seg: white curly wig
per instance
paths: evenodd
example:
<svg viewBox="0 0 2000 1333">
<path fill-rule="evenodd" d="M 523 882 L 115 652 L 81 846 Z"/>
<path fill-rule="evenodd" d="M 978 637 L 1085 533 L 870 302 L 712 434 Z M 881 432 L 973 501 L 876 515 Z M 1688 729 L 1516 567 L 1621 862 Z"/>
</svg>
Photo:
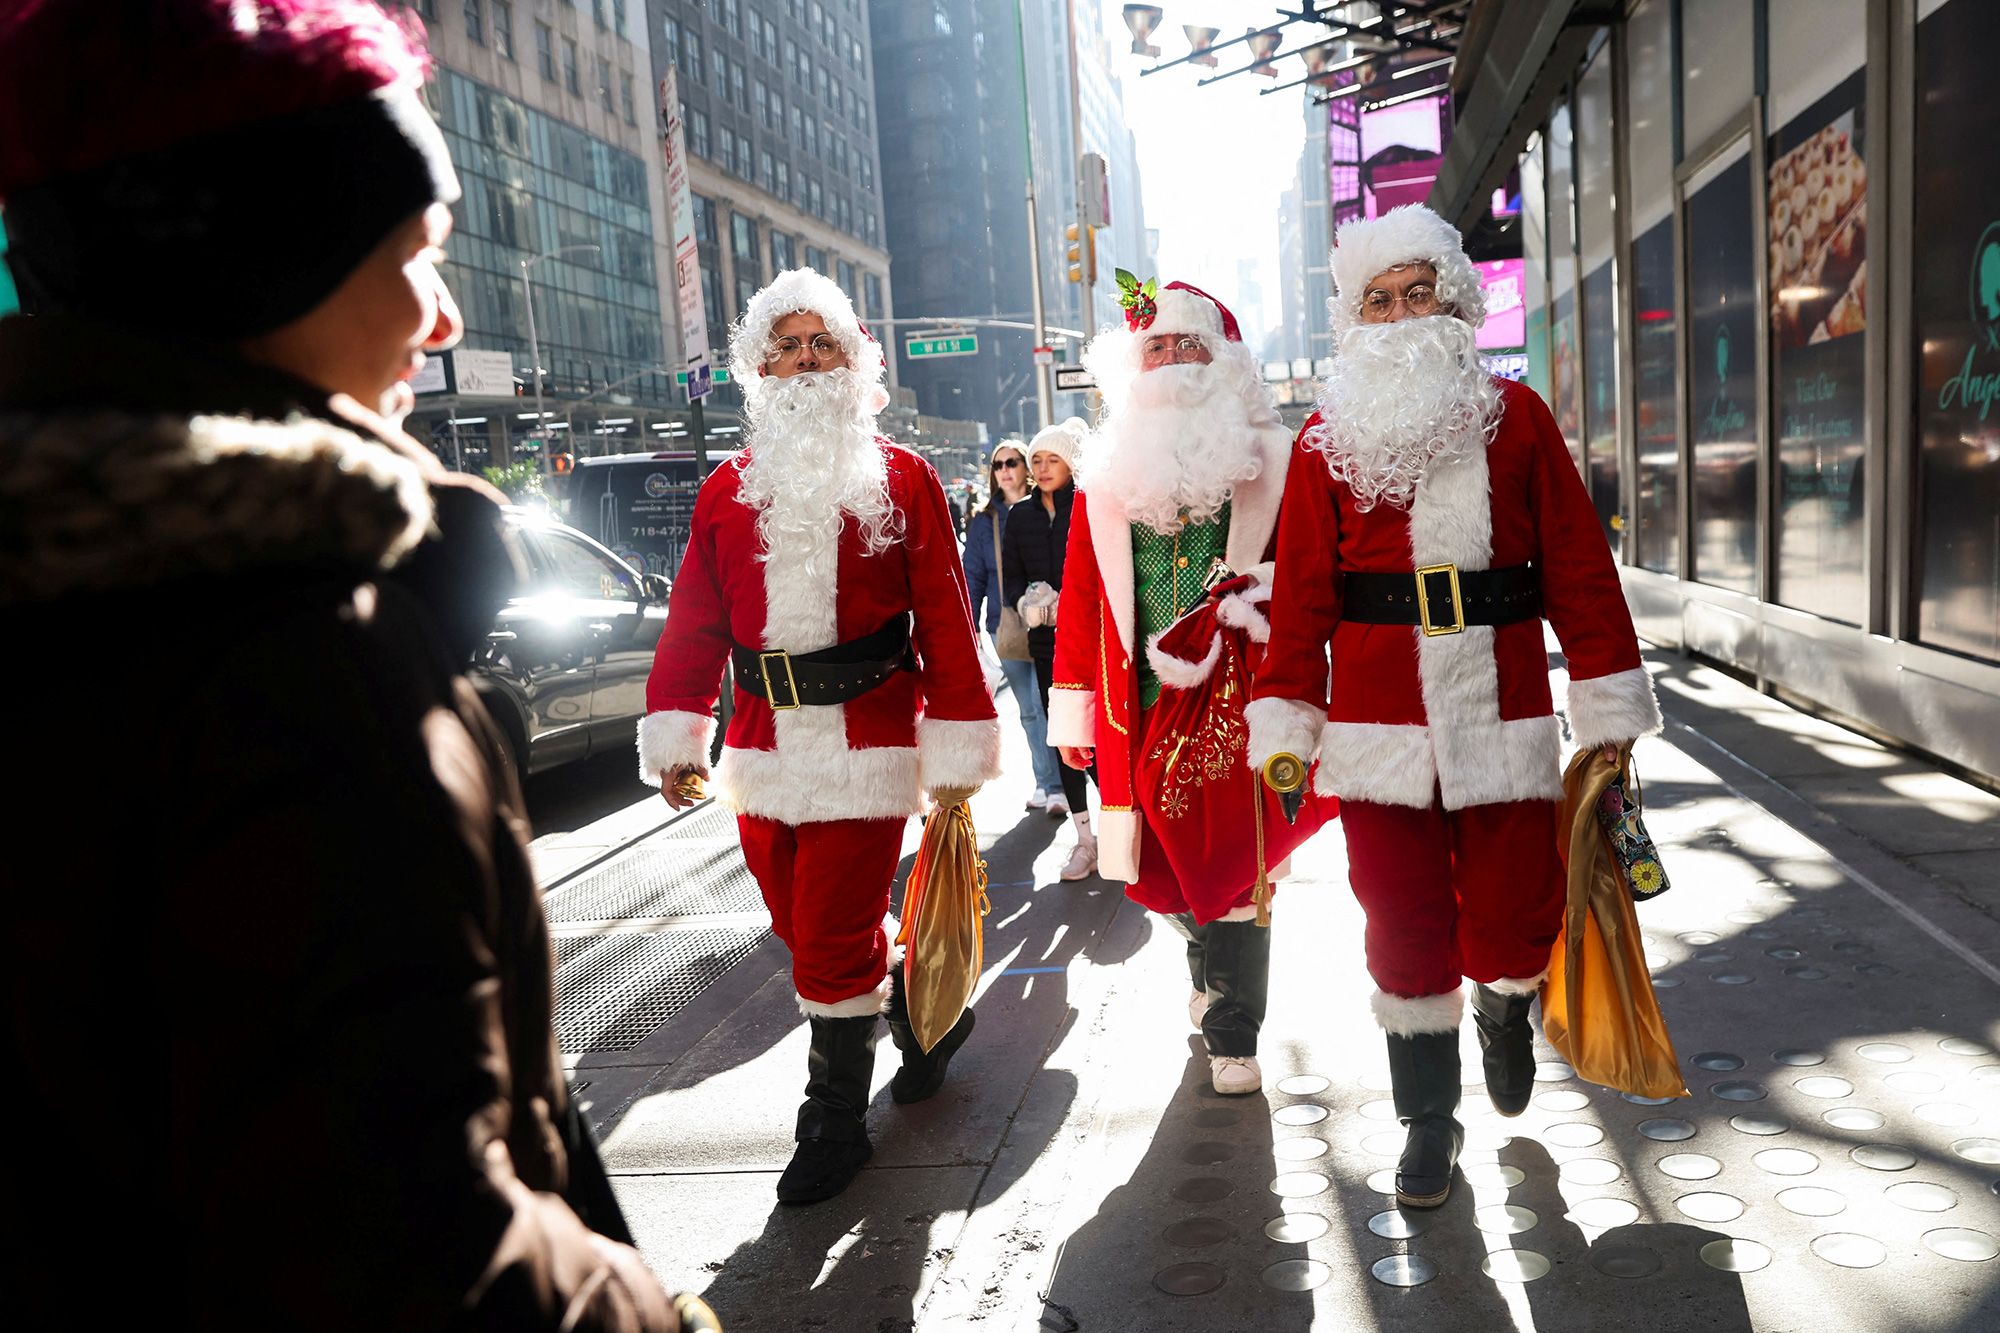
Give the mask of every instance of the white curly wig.
<svg viewBox="0 0 2000 1333">
<path fill-rule="evenodd" d="M 762 386 L 764 361 L 776 323 L 794 313 L 818 314 L 845 352 L 849 367 L 865 389 L 864 402 L 871 417 L 888 404 L 888 394 L 883 386 L 885 369 L 881 346 L 864 329 L 849 298 L 833 280 L 807 267 L 783 271 L 753 297 L 730 332 L 730 373 L 748 400 L 754 400 Z"/>
<path fill-rule="evenodd" d="M 1486 310 L 1483 283 L 1465 253 L 1460 232 L 1424 205 L 1412 204 L 1396 208 L 1374 219 L 1353 219 L 1338 228 L 1330 260 L 1336 293 L 1327 301 L 1332 329 L 1336 335 L 1360 323 L 1360 306 L 1369 281 L 1388 270 L 1413 263 L 1430 263 L 1438 274 L 1438 298 L 1475 330 L 1484 324 Z"/>
</svg>

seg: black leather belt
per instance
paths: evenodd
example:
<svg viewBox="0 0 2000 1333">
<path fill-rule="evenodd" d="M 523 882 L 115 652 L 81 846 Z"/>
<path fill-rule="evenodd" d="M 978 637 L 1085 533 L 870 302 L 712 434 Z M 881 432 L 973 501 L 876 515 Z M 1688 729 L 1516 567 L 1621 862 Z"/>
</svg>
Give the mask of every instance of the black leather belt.
<svg viewBox="0 0 2000 1333">
<path fill-rule="evenodd" d="M 1469 625 L 1498 626 L 1541 616 L 1542 592 L 1538 567 L 1531 563 L 1505 569 L 1461 572 L 1454 564 L 1436 565 L 1405 573 L 1347 572 L 1343 577 L 1342 618 L 1355 623 L 1420 626 L 1426 636 L 1455 634 Z"/>
<path fill-rule="evenodd" d="M 759 651 L 735 645 L 731 655 L 736 686 L 755 696 L 767 699 L 775 711 L 788 711 L 804 705 L 829 705 L 847 702 L 875 688 L 901 670 L 915 670 L 915 658 L 909 644 L 909 618 L 901 614 L 875 633 L 810 653 L 793 654 L 783 650 Z"/>
</svg>

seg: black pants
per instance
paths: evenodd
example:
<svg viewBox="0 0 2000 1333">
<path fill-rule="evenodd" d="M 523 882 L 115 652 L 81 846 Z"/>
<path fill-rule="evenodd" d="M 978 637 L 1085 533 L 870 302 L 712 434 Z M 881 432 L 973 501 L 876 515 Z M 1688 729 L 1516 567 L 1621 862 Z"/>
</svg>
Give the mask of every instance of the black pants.
<svg viewBox="0 0 2000 1333">
<path fill-rule="evenodd" d="M 1088 812 L 1086 771 L 1091 781 L 1095 780 L 1094 763 L 1090 770 L 1078 770 L 1061 761 L 1059 752 L 1056 758 L 1060 773 L 1063 795 L 1073 814 Z M 1033 652 L 1037 684 L 1045 717 L 1050 715 L 1050 693 L 1053 676 L 1053 652 L 1052 647 L 1049 653 Z"/>
</svg>

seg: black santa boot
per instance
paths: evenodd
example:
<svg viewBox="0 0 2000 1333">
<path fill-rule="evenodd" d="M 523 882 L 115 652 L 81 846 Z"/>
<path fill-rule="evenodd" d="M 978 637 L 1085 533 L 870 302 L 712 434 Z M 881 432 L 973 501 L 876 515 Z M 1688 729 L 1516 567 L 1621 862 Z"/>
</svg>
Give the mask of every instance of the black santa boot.
<svg viewBox="0 0 2000 1333">
<path fill-rule="evenodd" d="M 1484 983 L 1476 983 L 1471 1005 L 1482 1052 L 1483 1074 L 1492 1105 L 1501 1116 L 1514 1117 L 1525 1111 L 1533 1091 L 1535 1066 L 1532 1029 L 1528 1018 L 1535 994 L 1513 994 L 1499 991 Z"/>
<path fill-rule="evenodd" d="M 1427 1209 L 1441 1206 L 1449 1196 L 1452 1176 L 1465 1133 L 1453 1114 L 1459 1105 L 1461 1068 L 1456 1030 L 1409 1035 L 1387 1034 L 1393 1101 L 1400 1121 L 1408 1130 L 1396 1177 L 1397 1204 L 1408 1208 Z"/>
<path fill-rule="evenodd" d="M 877 1014 L 852 1017 L 809 1016 L 811 1038 L 806 1099 L 798 1113 L 795 1154 L 776 1185 L 780 1203 L 805 1204 L 832 1198 L 846 1189 L 873 1153 L 864 1122 L 873 1070 Z"/>
<path fill-rule="evenodd" d="M 893 1043 L 902 1054 L 902 1064 L 891 1080 L 890 1091 L 894 1103 L 910 1104 L 927 1100 L 941 1088 L 950 1060 L 970 1035 L 975 1025 L 974 1012 L 969 1006 L 954 1025 L 929 1052 L 924 1052 L 911 1025 L 902 967 L 890 968 L 892 988 L 885 1014 Z"/>
</svg>

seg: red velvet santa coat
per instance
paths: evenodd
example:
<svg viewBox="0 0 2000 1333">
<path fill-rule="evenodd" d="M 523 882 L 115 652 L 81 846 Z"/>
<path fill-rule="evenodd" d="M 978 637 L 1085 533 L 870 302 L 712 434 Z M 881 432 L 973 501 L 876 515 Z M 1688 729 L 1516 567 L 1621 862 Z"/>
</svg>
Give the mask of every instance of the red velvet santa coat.
<svg viewBox="0 0 2000 1333">
<path fill-rule="evenodd" d="M 919 663 L 848 703 L 776 711 L 763 698 L 738 689 L 714 788 L 720 800 L 733 811 L 793 824 L 906 816 L 920 811 L 924 789 L 976 785 L 999 774 L 999 731 L 995 709 L 977 653 L 967 591 L 946 501 L 936 473 L 920 456 L 884 440 L 890 496 L 904 523 L 902 537 L 880 553 L 868 553 L 858 523 L 847 518 L 838 541 L 837 568 L 812 568 L 799 551 L 780 549 L 765 560 L 755 511 L 739 497 L 744 453 L 721 465 L 702 487 L 695 506 L 691 540 L 679 572 L 647 688 L 648 711 L 640 729 L 641 777 L 658 786 L 660 770 L 707 762 L 712 710 L 732 644 L 807 653 L 870 634 L 898 615 L 913 614 L 912 641 Z"/>
<path fill-rule="evenodd" d="M 1659 729 L 1660 716 L 1600 520 L 1545 403 L 1527 386 L 1499 379 L 1503 414 L 1488 448 L 1429 466 L 1407 511 L 1386 503 L 1360 513 L 1349 488 L 1330 474 L 1324 455 L 1303 443 L 1320 419 L 1316 413 L 1301 432 L 1290 472 L 1279 535 L 1271 639 L 1249 711 L 1252 763 L 1278 750 L 1319 758 L 1317 789 L 1350 800 L 1427 808 L 1440 797 L 1448 810 L 1489 803 L 1560 798 L 1561 735 L 1553 707 L 1540 619 L 1426 638 L 1420 628 L 1349 623 L 1341 618 L 1340 574 L 1349 571 L 1402 573 L 1449 562 L 1468 572 L 1534 563 L 1542 573 L 1544 612 L 1569 663 L 1569 724 L 1579 747 L 1631 740 Z"/>
<path fill-rule="evenodd" d="M 1140 742 L 1137 655 L 1144 645 L 1135 645 L 1136 591 L 1129 518 L 1115 495 L 1079 490 L 1073 509 L 1059 605 L 1047 738 L 1054 746 L 1095 747 L 1102 816 L 1098 828 L 1100 874 L 1132 884 L 1140 880 L 1141 813 L 1134 810 L 1133 790 Z M 1271 431 L 1261 437 L 1266 459 L 1258 477 L 1233 487 L 1224 560 L 1234 572 L 1247 573 L 1271 560 L 1290 454 L 1281 432 Z"/>
</svg>

